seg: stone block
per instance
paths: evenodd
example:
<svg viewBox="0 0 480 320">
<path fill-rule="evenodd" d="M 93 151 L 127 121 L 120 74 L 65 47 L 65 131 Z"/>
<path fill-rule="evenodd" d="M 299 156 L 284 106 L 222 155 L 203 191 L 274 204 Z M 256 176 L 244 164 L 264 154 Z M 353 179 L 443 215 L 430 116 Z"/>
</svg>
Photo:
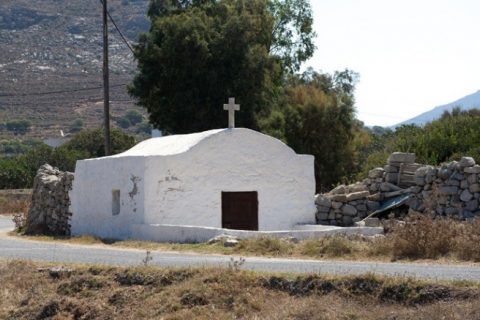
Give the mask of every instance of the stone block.
<svg viewBox="0 0 480 320">
<path fill-rule="evenodd" d="M 333 194 L 328 196 L 331 201 L 334 202 L 347 202 L 347 198 L 346 194 Z"/>
<path fill-rule="evenodd" d="M 367 210 L 367 206 L 364 204 L 360 204 L 356 206 L 357 211 L 362 211 L 366 212 Z"/>
<path fill-rule="evenodd" d="M 385 178 L 386 182 L 393 183 L 397 183 L 398 179 L 398 173 L 387 173 L 385 176 Z"/>
<path fill-rule="evenodd" d="M 328 220 L 328 213 L 317 212 L 316 216 L 317 220 Z"/>
<path fill-rule="evenodd" d="M 472 212 L 478 210 L 478 199 L 473 198 L 475 199 L 468 201 L 465 205 L 465 210 L 472 211 Z"/>
<path fill-rule="evenodd" d="M 463 189 L 467 189 L 469 185 L 468 181 L 465 179 L 466 180 L 462 180 L 460 183 L 460 188 Z"/>
<path fill-rule="evenodd" d="M 476 183 L 469 186 L 469 191 L 473 193 L 475 193 L 480 192 L 480 184 Z"/>
<path fill-rule="evenodd" d="M 479 174 L 480 172 L 480 165 L 476 165 L 472 167 L 466 167 L 464 168 L 464 172 L 468 174 Z"/>
<path fill-rule="evenodd" d="M 337 194 L 345 194 L 347 193 L 347 189 L 345 185 L 340 185 L 338 186 L 329 192 L 329 193 L 334 195 Z"/>
<path fill-rule="evenodd" d="M 445 181 L 445 185 L 450 186 L 455 186 L 459 187 L 460 185 L 460 181 L 453 179 L 449 179 Z"/>
<path fill-rule="evenodd" d="M 355 216 L 357 213 L 357 209 L 355 207 L 348 204 L 345 204 L 341 209 L 343 214 L 347 216 Z"/>
<path fill-rule="evenodd" d="M 456 195 L 459 189 L 457 186 L 444 186 L 439 188 L 439 193 L 445 195 Z"/>
<path fill-rule="evenodd" d="M 359 191 L 361 192 L 356 192 L 348 194 L 347 197 L 347 202 L 348 202 L 360 199 L 366 199 L 370 194 L 370 192 L 368 191 Z"/>
<path fill-rule="evenodd" d="M 475 164 L 475 160 L 471 157 L 462 157 L 460 161 L 459 160 L 459 165 L 463 168 L 469 167 L 473 167 Z"/>
<path fill-rule="evenodd" d="M 390 165 L 386 165 L 385 167 L 384 165 L 384 171 L 387 173 L 397 173 L 399 172 L 399 168 L 395 166 Z"/>
<path fill-rule="evenodd" d="M 331 200 L 326 197 L 326 196 L 321 194 L 317 194 L 315 197 L 315 203 L 320 206 L 327 207 L 331 207 Z"/>
<path fill-rule="evenodd" d="M 471 194 L 468 190 L 464 190 L 460 195 L 460 199 L 464 202 L 470 201 L 473 197 L 472 192 Z"/>
<path fill-rule="evenodd" d="M 470 174 L 467 176 L 467 180 L 469 184 L 474 184 L 478 183 L 478 175 L 476 174 Z"/>
<path fill-rule="evenodd" d="M 330 211 L 331 207 L 318 206 L 317 204 L 317 208 L 318 212 L 324 213 L 328 213 Z"/>
<path fill-rule="evenodd" d="M 417 186 L 424 186 L 426 183 L 426 181 L 424 177 L 414 177 L 414 181 Z"/>
<path fill-rule="evenodd" d="M 340 207 L 344 204 L 343 203 L 339 202 L 331 202 L 332 208 L 337 209 L 342 208 Z"/>
<path fill-rule="evenodd" d="M 364 184 L 360 183 L 356 183 L 356 184 L 349 186 L 349 191 L 350 193 L 366 191 L 368 192 L 368 186 Z"/>
<path fill-rule="evenodd" d="M 342 218 L 342 222 L 344 226 L 351 226 L 353 223 L 353 218 L 350 216 L 343 216 Z"/>
<path fill-rule="evenodd" d="M 403 189 L 391 183 L 385 182 L 380 185 L 380 191 L 385 192 L 397 191 Z"/>
<path fill-rule="evenodd" d="M 370 170 L 368 174 L 368 177 L 373 179 L 376 178 L 382 178 L 385 172 L 386 171 L 382 168 L 375 168 L 371 170 Z"/>
<path fill-rule="evenodd" d="M 409 153 L 395 152 L 391 154 L 388 159 L 388 163 L 412 163 L 412 164 L 416 162 L 415 161 L 416 158 L 414 153 Z"/>
<path fill-rule="evenodd" d="M 371 201 L 376 201 L 378 202 L 383 200 L 383 197 L 381 193 L 376 193 L 371 195 L 370 196 L 366 198 Z"/>
</svg>

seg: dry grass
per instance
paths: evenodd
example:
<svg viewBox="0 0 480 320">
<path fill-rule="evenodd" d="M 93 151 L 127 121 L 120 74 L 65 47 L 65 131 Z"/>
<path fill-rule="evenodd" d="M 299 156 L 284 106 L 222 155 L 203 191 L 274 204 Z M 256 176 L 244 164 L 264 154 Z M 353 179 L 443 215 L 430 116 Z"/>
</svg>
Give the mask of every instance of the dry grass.
<svg viewBox="0 0 480 320">
<path fill-rule="evenodd" d="M 30 200 L 24 199 L 18 199 L 10 200 L 4 197 L 0 197 L 0 214 L 4 214 L 8 215 L 20 213 L 27 213 L 30 206 Z"/>
<path fill-rule="evenodd" d="M 291 239 L 280 239 L 269 237 L 263 237 L 241 240 L 236 247 L 225 247 L 221 242 L 213 244 L 199 243 L 195 244 L 161 243 L 145 241 L 103 239 L 90 236 L 73 237 L 37 236 L 24 236 L 30 239 L 48 241 L 59 241 L 70 243 L 91 245 L 95 244 L 108 245 L 113 247 L 152 250 L 165 250 L 204 253 L 235 254 L 249 256 L 293 257 L 323 259 L 330 259 L 395 261 L 404 259 L 411 260 L 436 260 L 440 259 L 450 262 L 463 261 L 480 262 L 480 228 L 480 218 L 470 222 L 465 222 L 452 219 L 438 219 L 434 220 L 424 215 L 416 214 L 410 214 L 404 223 L 394 223 L 387 228 L 388 232 L 386 236 L 374 237 L 336 235 L 317 239 L 310 239 L 296 242 Z M 19 207 L 18 211 L 25 210 L 26 203 Z"/>
<path fill-rule="evenodd" d="M 406 223 L 394 226 L 391 233 L 387 237 L 385 241 L 390 243 L 392 248 L 391 256 L 395 259 L 437 259 L 443 257 L 455 258 L 460 260 L 480 262 L 480 249 L 478 245 L 480 238 L 480 218 L 470 222 L 465 222 L 449 219 L 439 219 L 433 220 L 426 216 L 418 214 L 408 216 Z"/>
<path fill-rule="evenodd" d="M 161 269 L 149 267 L 128 268 L 68 266 L 69 270 L 59 272 L 51 269 L 37 269 L 43 265 L 24 262 L 0 262 L 0 319 L 438 319 L 439 314 L 444 319 L 480 319 L 480 288 L 478 284 L 435 284 L 399 278 L 381 278 L 370 275 L 350 277 L 303 276 L 299 277 L 271 275 L 224 269 Z"/>
</svg>

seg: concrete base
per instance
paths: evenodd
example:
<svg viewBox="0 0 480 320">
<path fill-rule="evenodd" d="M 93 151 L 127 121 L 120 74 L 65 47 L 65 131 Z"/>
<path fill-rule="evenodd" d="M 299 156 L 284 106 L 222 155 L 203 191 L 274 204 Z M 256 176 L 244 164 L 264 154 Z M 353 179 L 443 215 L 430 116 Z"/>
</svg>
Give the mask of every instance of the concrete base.
<svg viewBox="0 0 480 320">
<path fill-rule="evenodd" d="M 270 237 L 283 238 L 292 237 L 301 240 L 309 238 L 317 238 L 335 235 L 359 235 L 370 236 L 383 234 L 383 228 L 379 227 L 344 227 L 313 225 L 297 225 L 293 230 L 275 231 L 251 231 L 206 227 L 157 224 L 146 225 L 146 224 L 132 225 L 131 234 L 132 239 L 162 242 L 185 243 L 194 243 L 205 242 L 214 237 L 221 235 L 225 235 L 234 236 L 243 239 L 247 238 Z"/>
</svg>

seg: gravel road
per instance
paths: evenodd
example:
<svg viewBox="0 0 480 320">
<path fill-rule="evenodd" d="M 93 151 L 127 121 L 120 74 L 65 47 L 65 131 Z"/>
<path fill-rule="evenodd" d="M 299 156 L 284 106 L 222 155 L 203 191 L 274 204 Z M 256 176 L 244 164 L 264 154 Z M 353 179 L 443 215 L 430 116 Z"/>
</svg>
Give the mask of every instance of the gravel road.
<svg viewBox="0 0 480 320">
<path fill-rule="evenodd" d="M 457 265 L 435 264 L 405 263 L 355 262 L 346 261 L 285 259 L 275 258 L 247 257 L 241 268 L 258 271 L 277 272 L 310 273 L 321 273 L 342 275 L 371 273 L 382 275 L 411 277 L 427 279 L 450 280 L 471 280 L 480 281 L 480 265 Z M 140 265 L 146 254 L 145 250 L 111 248 L 100 246 L 65 244 L 27 240 L 6 235 L 6 231 L 14 229 L 10 217 L 0 216 L 0 259 L 20 259 L 66 263 L 75 263 L 98 264 L 127 266 Z M 231 257 L 220 255 L 152 251 L 151 255 L 153 259 L 150 264 L 165 267 L 228 267 Z M 232 258 L 238 260 L 238 256 Z"/>
</svg>

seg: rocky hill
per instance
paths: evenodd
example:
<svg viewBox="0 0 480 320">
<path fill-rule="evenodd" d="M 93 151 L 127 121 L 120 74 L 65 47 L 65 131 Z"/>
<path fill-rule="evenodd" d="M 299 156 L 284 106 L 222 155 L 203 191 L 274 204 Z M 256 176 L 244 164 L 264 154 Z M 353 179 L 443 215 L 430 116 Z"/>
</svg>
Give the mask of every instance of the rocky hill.
<svg viewBox="0 0 480 320">
<path fill-rule="evenodd" d="M 101 125 L 103 109 L 102 94 L 102 6 L 100 0 L 1 0 L 0 5 L 0 123 L 23 118 L 32 122 L 32 129 L 27 133 L 28 137 L 43 138 L 57 136 L 60 129 L 67 130 L 75 119 L 82 119 L 85 127 Z M 136 65 L 131 53 L 110 22 L 110 57 L 112 113 L 114 117 L 122 115 L 129 109 L 135 109 L 134 102 L 127 94 L 125 85 L 131 81 Z M 146 15 L 148 0 L 109 0 L 109 12 L 130 43 L 135 43 L 139 32 L 148 30 L 149 21 Z M 2 126 L 0 133 L 0 137 L 9 138 L 12 134 Z"/>
</svg>

